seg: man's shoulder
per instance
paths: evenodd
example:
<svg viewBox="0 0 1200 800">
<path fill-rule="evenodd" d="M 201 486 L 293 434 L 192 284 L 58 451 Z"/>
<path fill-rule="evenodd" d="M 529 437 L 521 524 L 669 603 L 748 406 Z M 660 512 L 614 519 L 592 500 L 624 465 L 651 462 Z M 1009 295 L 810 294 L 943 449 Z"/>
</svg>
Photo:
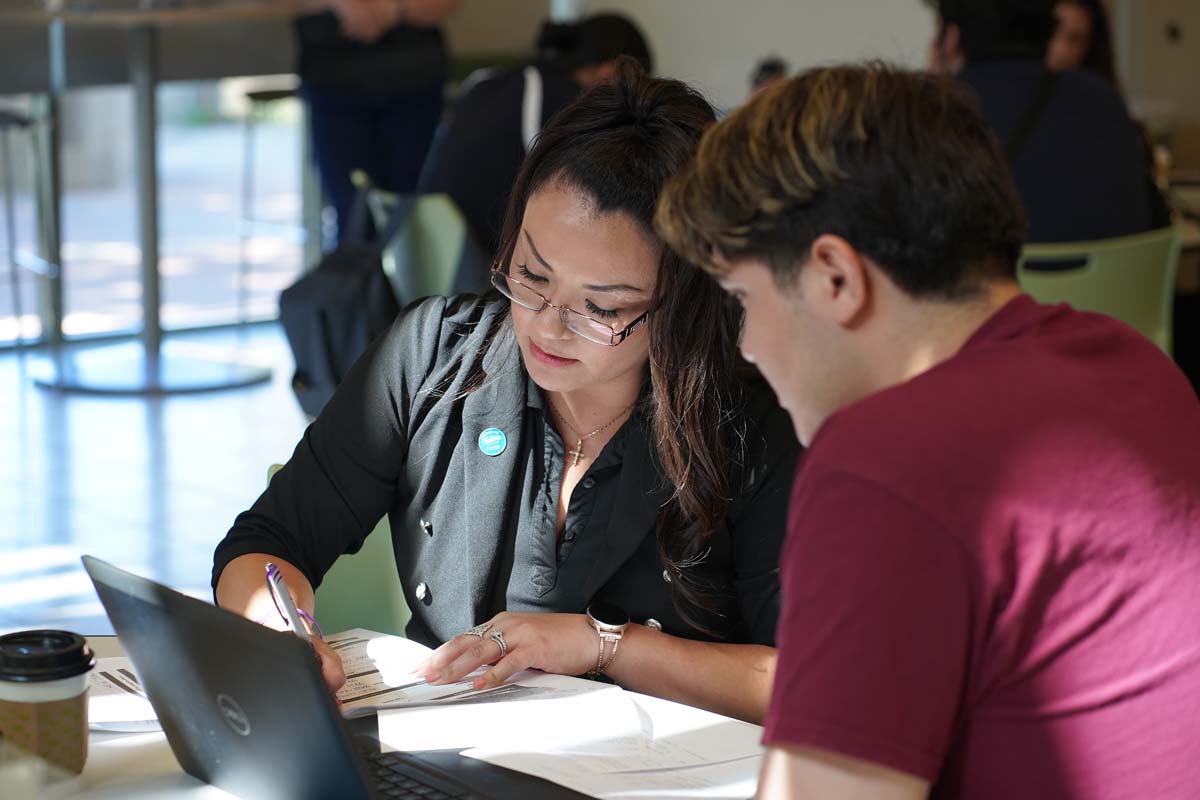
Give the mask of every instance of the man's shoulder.
<svg viewBox="0 0 1200 800">
<path fill-rule="evenodd" d="M 1020 434 L 1034 425 L 1086 425 L 1128 406 L 1131 429 L 1139 424 L 1133 417 L 1149 396 L 1160 398 L 1162 409 L 1185 409 L 1186 380 L 1156 347 L 1127 326 L 1101 315 L 1073 310 L 1065 305 L 1045 306 L 1023 296 L 991 317 L 956 355 L 909 380 L 870 395 L 832 414 L 819 431 L 807 457 L 845 469 L 879 475 L 891 471 L 901 480 L 932 478 L 937 472 L 949 474 L 979 461 L 981 451 L 997 457 L 1009 447 L 1023 446 Z"/>
</svg>

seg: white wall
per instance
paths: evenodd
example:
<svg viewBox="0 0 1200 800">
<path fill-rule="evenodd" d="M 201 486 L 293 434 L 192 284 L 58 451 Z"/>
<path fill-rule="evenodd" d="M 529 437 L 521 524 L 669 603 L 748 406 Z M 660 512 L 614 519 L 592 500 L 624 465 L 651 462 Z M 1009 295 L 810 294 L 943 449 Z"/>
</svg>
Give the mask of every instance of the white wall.
<svg viewBox="0 0 1200 800">
<path fill-rule="evenodd" d="M 534 41 L 542 23 L 548 18 L 550 11 L 550 0 L 466 0 L 458 12 L 449 19 L 444 28 L 451 51 L 489 53 L 523 51 L 532 52 Z"/>
<path fill-rule="evenodd" d="M 688 81 L 706 93 L 720 108 L 739 105 L 747 96 L 749 76 L 758 61 L 771 53 L 783 56 L 794 70 L 825 63 L 878 57 L 913 67 L 924 65 L 926 49 L 934 28 L 934 17 L 922 0 L 589 0 L 585 13 L 616 11 L 630 16 L 642 27 L 651 43 L 658 74 Z"/>
<path fill-rule="evenodd" d="M 1118 67 L 1124 87 L 1135 110 L 1151 117 L 1162 115 L 1200 120 L 1200 81 L 1195 80 L 1200 72 L 1200 3 L 1193 0 L 1126 0 L 1118 4 L 1113 19 L 1119 43 L 1124 42 L 1125 48 L 1118 48 Z M 1174 26 L 1180 33 L 1176 40 L 1168 36 L 1169 26 Z"/>
</svg>

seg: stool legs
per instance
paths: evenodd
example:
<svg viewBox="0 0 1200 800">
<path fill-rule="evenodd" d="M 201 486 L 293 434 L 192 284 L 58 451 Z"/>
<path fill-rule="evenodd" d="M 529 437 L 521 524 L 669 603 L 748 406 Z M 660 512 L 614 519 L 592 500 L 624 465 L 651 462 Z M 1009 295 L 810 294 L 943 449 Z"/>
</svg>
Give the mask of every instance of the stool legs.
<svg viewBox="0 0 1200 800">
<path fill-rule="evenodd" d="M 243 122 L 243 164 L 240 231 L 240 254 L 237 293 L 238 323 L 245 323 L 248 318 L 248 291 L 247 280 L 249 268 L 249 242 L 254 222 L 254 201 L 256 161 L 256 124 L 257 104 L 252 101 Z"/>
</svg>

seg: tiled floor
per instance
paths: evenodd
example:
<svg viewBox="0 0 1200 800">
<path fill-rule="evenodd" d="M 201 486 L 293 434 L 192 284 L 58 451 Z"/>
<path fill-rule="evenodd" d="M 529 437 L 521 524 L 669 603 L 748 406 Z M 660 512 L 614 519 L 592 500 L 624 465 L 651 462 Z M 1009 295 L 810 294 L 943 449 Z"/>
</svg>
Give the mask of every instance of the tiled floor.
<svg viewBox="0 0 1200 800">
<path fill-rule="evenodd" d="M 292 360 L 283 334 L 275 324 L 261 324 L 242 333 L 227 331 L 172 336 L 168 345 L 186 353 L 272 366 L 274 374 L 271 384 L 225 392 L 154 399 L 110 398 L 60 394 L 35 388 L 29 375 L 36 369 L 36 356 L 0 355 L 0 631 L 33 627 L 60 627 L 88 634 L 112 632 L 77 558 L 86 552 L 207 599 L 212 549 L 234 519 L 262 490 L 268 465 L 287 459 L 306 423 L 290 391 Z"/>
</svg>

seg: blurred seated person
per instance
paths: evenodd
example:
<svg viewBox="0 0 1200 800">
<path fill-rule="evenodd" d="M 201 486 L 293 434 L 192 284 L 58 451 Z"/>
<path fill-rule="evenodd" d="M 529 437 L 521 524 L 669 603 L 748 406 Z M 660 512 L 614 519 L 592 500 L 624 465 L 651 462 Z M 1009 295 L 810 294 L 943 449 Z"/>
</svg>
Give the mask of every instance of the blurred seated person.
<svg viewBox="0 0 1200 800">
<path fill-rule="evenodd" d="M 574 24 L 545 23 L 536 42 L 537 58 L 531 65 L 494 72 L 477 81 L 470 81 L 438 134 L 419 182 L 419 193 L 446 193 L 455 201 L 482 247 L 489 253 L 496 253 L 502 214 L 519 169 L 537 133 L 549 119 L 587 89 L 606 82 L 613 76 L 616 58 L 625 55 L 634 58 L 648 74 L 652 69 L 652 57 L 643 34 L 631 20 L 619 14 L 596 14 Z"/>
<path fill-rule="evenodd" d="M 1115 70 L 1111 32 L 1107 11 L 1099 0 L 1061 0 L 1054 5 L 1056 28 L 1046 53 L 1046 67 L 1054 71 L 1080 69 L 1102 78 L 1120 93 L 1121 89 Z M 1169 153 L 1160 168 L 1155 158 L 1155 144 L 1153 135 L 1144 122 L 1134 119 L 1141 140 L 1143 172 L 1146 180 L 1151 184 L 1148 188 L 1153 228 L 1160 228 L 1170 224 L 1170 207 L 1163 193 L 1169 181 Z"/>
<path fill-rule="evenodd" d="M 930 50 L 932 70 L 954 75 L 976 92 L 982 112 L 1004 146 L 1029 222 L 1029 242 L 1094 240 L 1139 233 L 1155 228 L 1141 140 L 1123 101 L 1109 81 L 1083 70 L 1052 71 L 1045 68 L 1047 47 L 1056 29 L 1053 0 L 937 0 L 938 32 Z"/>
<path fill-rule="evenodd" d="M 287 0 L 299 12 L 295 25 L 298 43 L 301 95 L 310 113 L 313 153 L 325 195 L 337 214 L 339 244 L 345 237 L 343 226 L 355 195 L 349 176 L 356 168 L 365 171 L 377 186 L 398 193 L 413 193 L 443 108 L 444 86 L 448 77 L 448 56 L 439 25 L 460 7 L 462 0 Z"/>
</svg>

